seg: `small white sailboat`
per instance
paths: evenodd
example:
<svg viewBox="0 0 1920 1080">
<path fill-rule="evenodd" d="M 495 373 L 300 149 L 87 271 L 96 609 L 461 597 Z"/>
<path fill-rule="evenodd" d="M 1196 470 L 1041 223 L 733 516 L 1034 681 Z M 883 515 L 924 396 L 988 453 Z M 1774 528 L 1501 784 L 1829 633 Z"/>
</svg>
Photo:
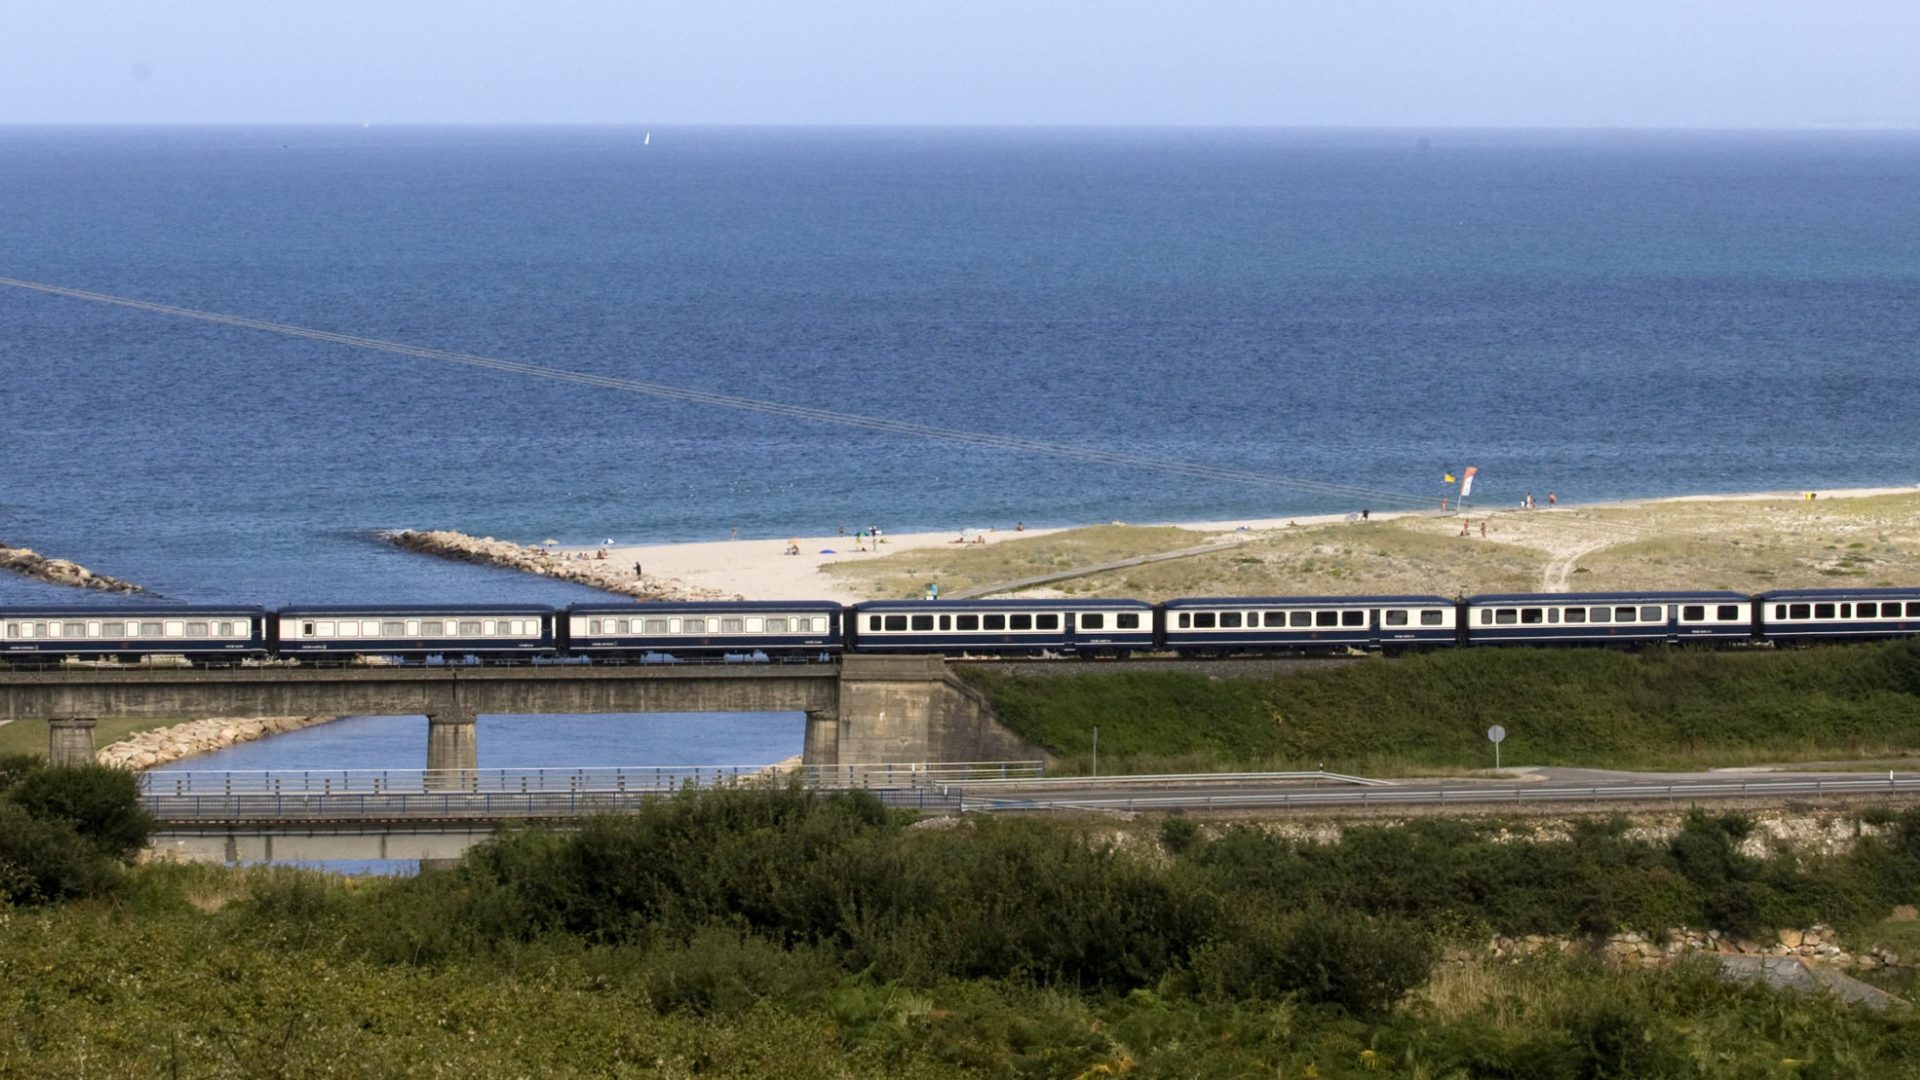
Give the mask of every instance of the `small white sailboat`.
<svg viewBox="0 0 1920 1080">
<path fill-rule="evenodd" d="M 650 141 L 651 135 L 650 130 L 645 133 L 643 140 L 643 146 L 650 146 Z"/>
</svg>

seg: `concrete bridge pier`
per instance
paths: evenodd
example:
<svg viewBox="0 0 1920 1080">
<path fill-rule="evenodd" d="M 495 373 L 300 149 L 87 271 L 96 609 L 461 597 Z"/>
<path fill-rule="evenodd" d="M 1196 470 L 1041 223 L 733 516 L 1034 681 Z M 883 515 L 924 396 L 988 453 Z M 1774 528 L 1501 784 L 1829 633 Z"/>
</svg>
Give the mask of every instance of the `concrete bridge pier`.
<svg viewBox="0 0 1920 1080">
<path fill-rule="evenodd" d="M 56 718 L 49 720 L 49 745 L 48 756 L 50 764 L 57 767 L 91 765 L 96 763 L 95 731 L 96 718 Z"/>
<path fill-rule="evenodd" d="M 833 710 L 806 711 L 802 761 L 807 764 L 833 764 L 839 762 L 839 742 L 840 720 L 838 712 Z"/>
<path fill-rule="evenodd" d="M 449 711 L 428 714 L 427 786 L 437 790 L 469 790 L 475 786 L 477 779 L 477 717 L 472 711 Z"/>
</svg>

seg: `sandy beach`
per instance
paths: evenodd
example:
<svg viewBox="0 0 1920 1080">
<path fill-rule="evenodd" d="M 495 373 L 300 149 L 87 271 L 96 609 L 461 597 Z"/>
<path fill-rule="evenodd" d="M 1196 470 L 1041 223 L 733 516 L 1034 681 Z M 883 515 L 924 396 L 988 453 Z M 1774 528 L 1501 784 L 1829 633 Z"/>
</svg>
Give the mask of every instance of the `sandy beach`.
<svg viewBox="0 0 1920 1080">
<path fill-rule="evenodd" d="M 851 601 L 865 596 L 849 579 L 822 571 L 831 564 L 860 562 L 932 548 L 966 551 L 1069 531 L 1065 528 L 967 531 L 979 540 L 962 545 L 956 532 L 890 534 L 883 529 L 881 544 L 862 543 L 867 551 L 857 551 L 855 536 L 805 536 L 644 545 L 615 544 L 607 548 L 609 560 L 622 568 L 639 564 L 648 580 L 660 579 L 695 589 L 711 589 L 753 599 L 827 599 Z M 1572 516 L 1581 511 L 1655 508 L 1669 504 L 1766 501 L 1798 504 L 1805 500 L 1805 490 L 1665 497 L 1574 505 L 1563 502 L 1553 509 L 1472 508 L 1466 515 L 1475 522 L 1493 522 L 1496 529 L 1529 523 L 1527 542 L 1566 564 L 1600 546 L 1593 533 L 1566 519 L 1566 528 L 1548 528 L 1550 517 Z M 1220 542 L 1349 523 L 1353 515 L 1329 514 L 1169 523 L 1125 523 L 1134 526 L 1170 526 L 1196 533 L 1193 543 Z M 1916 487 L 1844 489 L 1818 492 L 1818 502 L 1916 493 Z M 1409 517 L 1439 518 L 1457 523 L 1458 513 L 1439 514 L 1435 511 L 1381 511 L 1370 514 L 1371 521 L 1386 522 Z M 596 556 L 597 547 L 557 549 L 570 556 L 582 550 Z M 787 554 L 790 541 L 800 554 Z"/>
</svg>

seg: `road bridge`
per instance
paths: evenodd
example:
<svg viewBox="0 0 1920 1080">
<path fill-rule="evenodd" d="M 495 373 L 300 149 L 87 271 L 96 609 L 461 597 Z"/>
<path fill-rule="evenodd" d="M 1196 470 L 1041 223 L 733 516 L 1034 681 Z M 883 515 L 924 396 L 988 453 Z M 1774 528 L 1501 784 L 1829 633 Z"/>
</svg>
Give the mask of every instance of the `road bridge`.
<svg viewBox="0 0 1920 1080">
<path fill-rule="evenodd" d="M 998 721 L 984 697 L 961 682 L 938 656 L 846 656 L 836 662 L 799 664 L 705 664 L 551 665 L 416 667 L 270 665 L 217 669 L 111 666 L 32 671 L 0 670 L 0 720 L 35 718 L 51 720 L 50 751 L 55 760 L 91 760 L 93 722 L 102 717 L 176 718 L 265 715 L 425 715 L 427 722 L 426 766 L 456 788 L 477 766 L 476 718 L 481 713 L 518 715 L 676 712 L 791 712 L 805 715 L 804 761 L 811 766 L 874 761 L 922 762 L 1005 760 L 1042 756 Z"/>
</svg>

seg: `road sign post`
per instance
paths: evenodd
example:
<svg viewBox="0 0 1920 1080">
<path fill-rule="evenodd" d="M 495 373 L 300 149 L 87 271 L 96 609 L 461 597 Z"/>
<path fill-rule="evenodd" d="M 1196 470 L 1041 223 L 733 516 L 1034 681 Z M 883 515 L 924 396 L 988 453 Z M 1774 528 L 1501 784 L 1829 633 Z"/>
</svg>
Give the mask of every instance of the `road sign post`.
<svg viewBox="0 0 1920 1080">
<path fill-rule="evenodd" d="M 1495 766 L 1497 772 L 1500 768 L 1500 745 L 1507 734 L 1503 726 L 1493 725 L 1487 730 L 1487 738 L 1493 743 L 1495 754 Z"/>
</svg>

